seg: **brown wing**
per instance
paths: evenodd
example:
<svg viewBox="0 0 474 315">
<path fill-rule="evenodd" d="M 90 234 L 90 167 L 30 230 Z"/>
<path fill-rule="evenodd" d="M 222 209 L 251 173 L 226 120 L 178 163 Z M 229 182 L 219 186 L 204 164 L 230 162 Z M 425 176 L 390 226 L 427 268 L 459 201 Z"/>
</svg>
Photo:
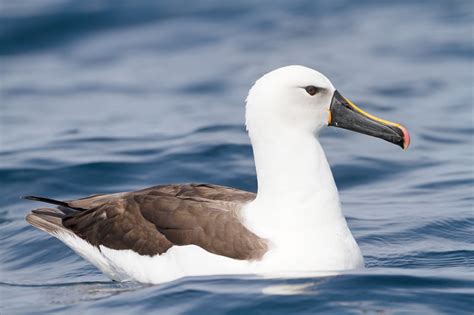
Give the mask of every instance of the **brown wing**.
<svg viewBox="0 0 474 315">
<path fill-rule="evenodd" d="M 244 204 L 254 199 L 256 194 L 231 188 L 214 185 L 185 184 L 187 185 L 176 185 L 158 186 L 135 192 L 106 195 L 97 195 L 77 200 L 65 201 L 65 206 L 80 210 L 65 216 L 62 220 L 63 226 L 94 245 L 102 245 L 115 249 L 130 249 L 142 255 L 162 254 L 175 245 L 197 245 L 212 253 L 237 259 L 259 259 L 267 250 L 266 241 L 258 237 L 241 224 L 238 212 Z"/>
</svg>

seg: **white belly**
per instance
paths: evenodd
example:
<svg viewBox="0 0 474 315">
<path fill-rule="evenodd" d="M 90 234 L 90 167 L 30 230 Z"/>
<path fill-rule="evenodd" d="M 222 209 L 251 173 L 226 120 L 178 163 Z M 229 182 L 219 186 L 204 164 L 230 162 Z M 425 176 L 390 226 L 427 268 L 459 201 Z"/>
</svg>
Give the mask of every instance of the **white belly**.
<svg viewBox="0 0 474 315">
<path fill-rule="evenodd" d="M 274 244 L 262 260 L 252 262 L 233 259 L 213 254 L 195 245 L 181 246 L 174 246 L 162 255 L 148 256 L 142 256 L 131 250 L 115 250 L 100 245 L 100 250 L 83 240 L 71 234 L 62 233 L 55 236 L 81 256 L 93 264 L 112 280 L 121 281 L 133 280 L 145 283 L 162 283 L 188 276 L 198 276 L 236 274 L 250 274 L 275 275 L 327 271 L 335 271 L 359 268 L 363 268 L 363 260 L 358 247 L 352 237 L 342 243 L 329 239 L 309 239 L 295 247 L 280 246 Z"/>
</svg>

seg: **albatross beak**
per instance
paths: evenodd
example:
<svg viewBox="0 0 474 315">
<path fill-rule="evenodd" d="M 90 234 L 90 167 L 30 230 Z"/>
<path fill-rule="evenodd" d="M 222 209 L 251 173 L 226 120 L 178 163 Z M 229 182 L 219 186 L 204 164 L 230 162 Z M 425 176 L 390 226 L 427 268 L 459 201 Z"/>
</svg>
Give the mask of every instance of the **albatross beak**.
<svg viewBox="0 0 474 315">
<path fill-rule="evenodd" d="M 410 137 L 406 128 L 401 125 L 378 118 L 365 112 L 359 108 L 349 100 L 345 98 L 336 90 L 334 93 L 330 107 L 330 112 L 328 125 L 342 128 L 383 139 L 387 141 L 398 145 L 404 149 L 407 149 L 410 143 Z"/>
</svg>

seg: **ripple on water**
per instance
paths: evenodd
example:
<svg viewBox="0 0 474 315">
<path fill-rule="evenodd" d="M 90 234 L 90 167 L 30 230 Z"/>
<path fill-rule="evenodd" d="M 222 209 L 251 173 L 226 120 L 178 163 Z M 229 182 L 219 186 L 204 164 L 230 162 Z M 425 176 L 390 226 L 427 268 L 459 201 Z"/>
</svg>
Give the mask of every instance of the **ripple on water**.
<svg viewBox="0 0 474 315">
<path fill-rule="evenodd" d="M 137 313 L 194 314 L 327 314 L 473 314 L 473 182 L 472 155 L 474 127 L 472 120 L 472 1 L 400 1 L 385 3 L 374 1 L 275 1 L 270 5 L 255 1 L 221 2 L 211 0 L 187 3 L 166 1 L 94 2 L 65 0 L 61 1 L 2 1 L 0 47 L 2 66 L 0 114 L 0 314 L 132 314 Z M 407 125 L 414 141 L 406 153 L 384 142 L 334 128 L 320 135 L 340 190 L 345 215 L 366 259 L 367 270 L 328 277 L 262 278 L 248 276 L 188 278 L 158 286 L 112 282 L 56 239 L 27 225 L 23 216 L 39 204 L 19 200 L 19 195 L 43 195 L 58 198 L 73 198 L 100 192 L 126 191 L 158 184 L 178 182 L 208 182 L 257 191 L 251 146 L 244 127 L 244 100 L 249 87 L 262 74 L 281 65 L 299 63 L 322 70 L 344 94 L 366 106 L 369 112 Z"/>
</svg>

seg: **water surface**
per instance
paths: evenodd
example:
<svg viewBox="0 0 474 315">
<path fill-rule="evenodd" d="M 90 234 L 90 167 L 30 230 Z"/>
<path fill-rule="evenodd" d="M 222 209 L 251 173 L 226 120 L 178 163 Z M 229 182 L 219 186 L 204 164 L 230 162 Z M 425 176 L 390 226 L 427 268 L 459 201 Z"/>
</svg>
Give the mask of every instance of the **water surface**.
<svg viewBox="0 0 474 315">
<path fill-rule="evenodd" d="M 218 1 L 111 2 L 50 0 L 42 1 L 1 1 L 0 17 L 1 91 L 0 108 L 0 314 L 74 314 L 133 313 L 188 314 L 300 314 L 323 313 L 352 314 L 406 314 L 473 313 L 474 290 L 473 127 L 473 4 L 469 1 L 400 1 L 382 4 L 378 1 L 285 1 L 223 3 Z M 75 198 L 94 193 L 132 190 L 158 184 L 180 182 L 207 182 L 256 191 L 256 180 L 251 147 L 244 126 L 244 99 L 251 84 L 266 71 L 289 64 L 302 64 L 323 71 L 341 92 L 370 113 L 405 124 L 412 134 L 412 147 L 405 152 L 386 142 L 330 127 L 321 137 L 339 188 L 345 214 L 364 255 L 368 269 L 330 277 L 302 277 L 290 279 L 263 279 L 252 276 L 188 278 L 158 286 L 112 282 L 58 241 L 26 224 L 24 217 L 30 209 L 39 205 L 18 199 L 22 195 L 42 195 L 57 198 Z"/>
</svg>

